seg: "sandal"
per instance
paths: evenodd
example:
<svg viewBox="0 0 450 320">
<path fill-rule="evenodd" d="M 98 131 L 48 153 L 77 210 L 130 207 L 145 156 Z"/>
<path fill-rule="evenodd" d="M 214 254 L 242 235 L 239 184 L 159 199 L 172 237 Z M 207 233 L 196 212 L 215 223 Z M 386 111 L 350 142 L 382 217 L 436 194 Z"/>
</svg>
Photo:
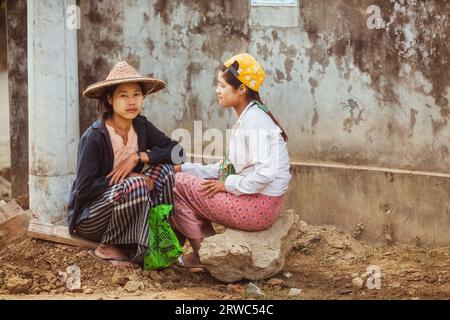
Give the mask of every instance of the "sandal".
<svg viewBox="0 0 450 320">
<path fill-rule="evenodd" d="M 193 273 L 201 273 L 206 272 L 206 266 L 202 265 L 201 264 L 188 266 L 183 259 L 183 257 L 181 256 L 179 257 L 178 257 L 175 263 L 175 265 L 181 268 L 186 269 Z"/>
<path fill-rule="evenodd" d="M 131 265 L 135 266 L 134 268 L 139 267 L 128 260 L 126 257 L 102 257 L 96 254 L 95 250 L 94 249 L 90 249 L 89 251 L 88 249 L 88 254 L 96 259 L 100 262 L 105 264 L 109 264 L 118 267 L 122 268 L 121 266 L 121 262 L 127 262 Z M 132 269 L 130 268 L 123 268 L 126 269 Z"/>
</svg>

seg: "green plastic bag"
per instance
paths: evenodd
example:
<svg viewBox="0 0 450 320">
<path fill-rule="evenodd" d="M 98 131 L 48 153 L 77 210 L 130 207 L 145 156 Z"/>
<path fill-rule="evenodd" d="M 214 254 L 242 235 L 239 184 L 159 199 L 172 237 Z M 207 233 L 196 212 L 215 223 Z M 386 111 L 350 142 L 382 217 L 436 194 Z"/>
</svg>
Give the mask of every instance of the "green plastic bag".
<svg viewBox="0 0 450 320">
<path fill-rule="evenodd" d="M 168 221 L 168 217 L 174 205 L 160 205 L 155 207 L 151 208 L 148 219 L 149 227 L 149 247 L 144 256 L 144 270 L 153 270 L 167 267 L 173 263 L 183 252 L 183 250 L 177 238 Z"/>
</svg>

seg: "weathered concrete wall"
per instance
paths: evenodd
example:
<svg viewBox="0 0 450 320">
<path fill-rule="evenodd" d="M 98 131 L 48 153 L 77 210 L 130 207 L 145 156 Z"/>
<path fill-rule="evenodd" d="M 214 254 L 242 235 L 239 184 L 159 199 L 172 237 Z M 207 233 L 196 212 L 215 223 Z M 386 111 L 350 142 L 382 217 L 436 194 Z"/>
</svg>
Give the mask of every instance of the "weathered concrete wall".
<svg viewBox="0 0 450 320">
<path fill-rule="evenodd" d="M 226 112 L 219 108 L 214 97 L 214 85 L 215 75 L 222 60 L 236 52 L 248 50 L 249 35 L 248 22 L 248 3 L 240 1 L 156 1 L 135 0 L 124 2 L 107 1 L 81 3 L 82 19 L 82 26 L 79 39 L 80 75 L 80 91 L 94 81 L 104 79 L 117 60 L 118 53 L 145 74 L 161 78 L 168 83 L 167 89 L 146 100 L 145 113 L 163 129 L 170 132 L 179 127 L 191 128 L 193 120 L 204 120 L 206 125 L 224 130 L 230 122 L 231 112 Z M 81 126 L 82 132 L 95 118 L 95 104 L 80 97 L 81 108 L 83 116 Z"/>
<path fill-rule="evenodd" d="M 28 79 L 27 56 L 27 13 L 26 0 L 7 0 L 8 58 L 9 108 L 10 112 L 9 116 L 10 122 L 11 170 L 12 197 L 27 196 L 29 192 L 28 179 L 29 169 L 28 132 Z"/>
<path fill-rule="evenodd" d="M 437 0 L 424 1 L 402 0 L 300 0 L 299 7 L 284 8 L 250 7 L 249 1 L 149 1 L 139 0 L 119 1 L 106 0 L 102 2 L 82 2 L 82 27 L 79 33 L 80 91 L 93 82 L 104 78 L 117 60 L 117 54 L 132 62 L 143 73 L 164 79 L 169 84 L 167 89 L 147 99 L 145 112 L 160 128 L 169 133 L 180 127 L 191 129 L 193 120 L 202 120 L 205 128 L 227 129 L 236 120 L 234 114 L 219 107 L 214 96 L 216 72 L 224 59 L 238 52 L 248 51 L 261 61 L 267 73 L 267 79 L 261 93 L 263 98 L 280 119 L 290 137 L 289 148 L 292 161 L 297 162 L 354 165 L 446 173 L 450 170 L 449 145 L 449 68 L 450 51 L 448 42 L 450 2 Z M 318 223 L 331 222 L 348 227 L 349 211 L 354 221 L 379 214 L 379 203 L 392 203 L 393 198 L 385 199 L 390 194 L 398 195 L 396 211 L 409 212 L 416 217 L 427 217 L 443 228 L 450 227 L 450 218 L 442 213 L 447 206 L 444 182 L 435 187 L 405 173 L 407 188 L 397 184 L 386 184 L 376 171 L 366 170 L 361 180 L 374 185 L 365 192 L 356 192 L 352 202 L 339 202 L 342 189 L 353 192 L 352 179 L 344 180 L 337 168 L 318 172 L 317 179 L 304 179 L 300 171 L 294 174 L 289 201 L 291 207 L 307 210 L 306 216 Z M 417 235 L 429 240 L 450 243 L 450 239 L 443 230 L 432 231 L 422 218 L 417 218 Z M 328 210 L 333 201 L 321 201 L 316 192 L 327 179 L 336 180 L 331 196 L 340 203 L 339 220 L 335 210 Z M 380 30 L 367 28 L 368 5 L 380 6 L 385 26 Z M 95 118 L 94 103 L 80 98 L 82 132 Z M 434 199 L 428 198 L 427 205 L 415 207 L 418 187 L 432 198 L 438 188 L 441 202 L 432 207 Z M 376 239 L 382 219 L 368 227 L 369 238 Z M 400 241 L 407 241 L 406 229 L 397 231 Z M 312 196 L 317 198 L 308 206 L 302 201 L 310 201 Z"/>
<path fill-rule="evenodd" d="M 328 1 L 301 0 L 299 8 L 272 8 L 250 7 L 248 1 L 155 1 L 133 0 L 124 2 L 107 1 L 82 3 L 83 18 L 80 36 L 81 88 L 105 76 L 115 61 L 118 53 L 132 62 L 144 73 L 160 77 L 168 82 L 168 89 L 149 99 L 146 113 L 165 129 L 171 131 L 179 126 L 190 127 L 192 120 L 205 120 L 208 126 L 223 129 L 234 121 L 232 113 L 222 111 L 214 99 L 214 81 L 217 68 L 224 59 L 237 52 L 248 50 L 260 60 L 267 71 L 268 78 L 261 94 L 281 120 L 291 137 L 289 148 L 293 160 L 332 162 L 440 172 L 449 172 L 450 164 L 447 118 L 449 114 L 449 48 L 447 38 L 450 34 L 448 18 L 450 3 L 446 1 L 394 1 L 350 0 Z M 367 7 L 373 4 L 380 6 L 387 27 L 380 30 L 367 28 Z M 94 116 L 82 120 L 82 129 L 87 126 Z"/>
<path fill-rule="evenodd" d="M 6 26 L 6 0 L 0 0 L 0 71 L 3 71 L 7 69 L 7 47 Z"/>
<path fill-rule="evenodd" d="M 395 242 L 408 243 L 413 245 L 418 243 L 434 245 L 450 244 L 450 175 L 444 174 L 431 176 L 425 173 L 415 171 L 391 170 L 382 170 L 364 167 L 349 168 L 343 165 L 315 165 L 306 163 L 300 166 L 294 166 L 292 172 L 294 177 L 288 192 L 287 208 L 297 208 L 301 213 L 302 219 L 312 224 L 320 224 L 324 223 L 338 226 L 351 233 L 357 229 L 358 224 L 362 224 L 364 229 L 361 233 L 361 239 L 382 243 L 387 242 Z"/>
<path fill-rule="evenodd" d="M 252 27 L 252 51 L 264 61 L 270 75 L 266 96 L 286 124 L 291 135 L 290 151 L 294 160 L 332 162 L 442 172 L 449 172 L 450 164 L 447 118 L 449 108 L 448 104 L 449 62 L 450 53 L 448 44 L 450 3 L 445 1 L 305 1 L 301 2 L 298 28 Z M 383 29 L 371 30 L 365 25 L 369 16 L 366 12 L 367 7 L 372 4 L 379 5 L 387 26 Z"/>
<path fill-rule="evenodd" d="M 83 97 L 82 93 L 87 86 L 97 81 L 105 79 L 110 70 L 117 61 L 118 54 L 122 54 L 123 44 L 123 1 L 81 1 L 80 6 L 81 24 L 78 33 L 78 60 L 80 115 L 80 132 L 84 132 L 97 117 L 96 111 L 96 103 Z M 130 57 L 123 54 L 123 58 L 129 61 Z"/>
</svg>

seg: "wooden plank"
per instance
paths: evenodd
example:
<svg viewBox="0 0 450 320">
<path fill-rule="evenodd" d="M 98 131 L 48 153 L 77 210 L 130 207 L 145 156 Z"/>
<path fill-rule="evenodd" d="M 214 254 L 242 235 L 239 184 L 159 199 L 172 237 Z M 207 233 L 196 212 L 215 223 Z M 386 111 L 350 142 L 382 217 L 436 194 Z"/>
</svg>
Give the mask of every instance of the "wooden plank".
<svg viewBox="0 0 450 320">
<path fill-rule="evenodd" d="M 28 230 L 28 236 L 34 238 L 73 246 L 95 248 L 98 246 L 98 243 L 84 239 L 75 235 L 69 235 L 68 227 L 48 224 L 33 220 L 30 222 Z"/>
<path fill-rule="evenodd" d="M 16 216 L 23 213 L 24 212 L 22 209 L 15 200 L 13 200 L 9 202 L 0 207 L 0 224 L 7 221 Z"/>
<path fill-rule="evenodd" d="M 8 220 L 0 224 L 0 247 L 14 240 L 22 237 L 26 235 L 28 230 L 29 222 L 31 218 L 31 211 L 26 211 L 14 216 Z"/>
</svg>

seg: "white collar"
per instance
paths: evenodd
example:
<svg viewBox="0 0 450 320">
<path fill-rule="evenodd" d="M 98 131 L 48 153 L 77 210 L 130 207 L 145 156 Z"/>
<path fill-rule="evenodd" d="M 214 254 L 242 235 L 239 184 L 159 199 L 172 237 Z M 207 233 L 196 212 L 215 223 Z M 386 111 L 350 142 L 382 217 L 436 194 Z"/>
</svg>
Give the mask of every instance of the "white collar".
<svg viewBox="0 0 450 320">
<path fill-rule="evenodd" d="M 248 103 L 248 104 L 243 111 L 239 117 L 236 124 L 237 126 L 240 123 L 244 116 L 253 105 L 255 105 L 255 100 L 252 100 L 252 101 Z"/>
</svg>

